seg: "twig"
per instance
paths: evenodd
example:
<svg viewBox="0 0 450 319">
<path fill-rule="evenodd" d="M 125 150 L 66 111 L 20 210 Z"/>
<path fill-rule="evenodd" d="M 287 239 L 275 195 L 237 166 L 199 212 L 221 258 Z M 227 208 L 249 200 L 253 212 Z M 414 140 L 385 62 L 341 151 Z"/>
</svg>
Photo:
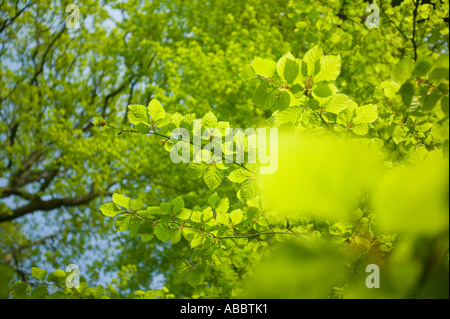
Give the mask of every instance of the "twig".
<svg viewBox="0 0 450 319">
<path fill-rule="evenodd" d="M 242 164 L 231 161 L 222 155 L 221 154 L 221 158 L 228 163 L 237 165 L 244 169 L 253 174 L 256 174 Z M 127 130 L 114 127 L 110 125 L 106 124 L 105 126 L 120 131 L 118 134 L 120 135 L 122 132 L 139 133 L 138 131 L 132 130 Z M 170 140 L 172 139 L 169 136 L 155 132 L 156 131 L 152 131 L 148 133 L 151 135 L 154 135 L 165 138 L 165 139 Z M 186 140 L 182 139 L 178 141 L 186 142 L 196 147 L 202 148 L 198 145 L 189 140 L 190 141 L 184 141 Z M 209 151 L 215 155 L 217 155 L 211 150 Z"/>
</svg>

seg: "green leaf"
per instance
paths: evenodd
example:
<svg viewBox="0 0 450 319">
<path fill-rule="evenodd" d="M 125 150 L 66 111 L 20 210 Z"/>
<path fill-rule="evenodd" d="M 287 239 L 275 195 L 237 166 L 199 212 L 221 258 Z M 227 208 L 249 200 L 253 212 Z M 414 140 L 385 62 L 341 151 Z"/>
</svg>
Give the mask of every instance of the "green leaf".
<svg viewBox="0 0 450 319">
<path fill-rule="evenodd" d="M 252 61 L 251 66 L 255 72 L 255 73 L 268 78 L 271 78 L 273 75 L 277 66 L 275 62 L 269 59 L 263 59 L 259 57 L 257 57 Z"/>
<path fill-rule="evenodd" d="M 150 123 L 148 113 L 148 111 L 146 107 L 142 105 L 129 105 L 128 108 L 128 116 L 130 123 L 136 125 L 140 123 L 143 123 L 149 125 Z"/>
<path fill-rule="evenodd" d="M 175 269 L 177 273 L 183 273 L 188 271 L 191 266 L 188 260 L 183 260 L 177 264 Z"/>
<path fill-rule="evenodd" d="M 430 130 L 433 126 L 433 124 L 429 122 L 424 122 L 426 123 L 422 123 L 416 126 L 415 129 L 418 132 L 426 132 Z"/>
<path fill-rule="evenodd" d="M 228 211 L 229 207 L 229 202 L 228 198 L 224 198 L 222 199 L 221 199 L 217 202 L 216 203 L 215 212 L 218 213 L 224 213 Z"/>
<path fill-rule="evenodd" d="M 257 196 L 257 183 L 254 181 L 248 181 L 244 183 L 243 183 L 239 192 L 240 195 L 242 200 L 245 201 L 251 200 Z"/>
<path fill-rule="evenodd" d="M 195 288 L 200 283 L 201 277 L 201 273 L 195 269 L 189 271 L 187 277 L 187 281 L 189 285 Z"/>
<path fill-rule="evenodd" d="M 231 172 L 228 176 L 228 178 L 231 182 L 236 183 L 242 183 L 248 179 L 251 175 L 249 172 L 242 168 L 240 168 Z"/>
<path fill-rule="evenodd" d="M 138 230 L 138 234 L 153 234 L 153 227 L 152 222 L 146 221 L 144 221 L 140 226 Z"/>
<path fill-rule="evenodd" d="M 423 108 L 421 108 L 425 111 L 431 111 L 436 105 L 441 97 L 440 95 L 432 93 L 426 96 L 423 104 Z"/>
<path fill-rule="evenodd" d="M 168 131 L 172 131 L 175 127 L 176 129 L 177 125 L 173 123 L 174 120 L 171 114 L 165 113 L 164 117 L 159 119 L 156 121 L 157 127 L 161 128 L 165 127 L 163 128 L 171 129 Z"/>
<path fill-rule="evenodd" d="M 113 202 L 118 205 L 125 208 L 125 209 L 129 210 L 130 208 L 131 203 L 131 199 L 123 195 L 118 193 L 114 193 L 112 197 Z"/>
<path fill-rule="evenodd" d="M 395 130 L 394 128 L 393 136 L 392 136 L 395 143 L 398 144 L 402 142 L 406 138 L 408 131 L 409 131 L 407 127 L 403 125 L 396 125 Z"/>
<path fill-rule="evenodd" d="M 212 164 L 210 165 L 209 165 L 203 177 L 204 180 L 207 186 L 212 190 L 216 188 L 222 183 L 223 177 L 223 171 L 217 168 L 216 165 Z"/>
<path fill-rule="evenodd" d="M 411 104 L 415 93 L 415 88 L 414 84 L 410 82 L 407 82 L 403 84 L 399 90 L 399 93 L 401 96 L 404 106 L 408 108 Z"/>
<path fill-rule="evenodd" d="M 181 212 L 185 206 L 185 204 L 182 198 L 182 197 L 179 196 L 174 199 L 173 199 L 171 203 L 173 204 L 173 212 L 176 213 Z"/>
<path fill-rule="evenodd" d="M 442 110 L 444 114 L 449 115 L 449 97 L 448 95 L 443 97 L 442 96 L 441 103 L 441 110 Z"/>
<path fill-rule="evenodd" d="M 331 56 L 324 56 L 320 57 L 320 70 L 316 76 L 314 76 L 313 80 L 315 83 L 321 81 L 334 81 L 339 76 L 341 68 L 341 60 L 340 55 L 334 55 L 336 56 L 329 55 Z"/>
<path fill-rule="evenodd" d="M 351 98 L 344 94 L 336 94 L 328 99 L 324 106 L 324 110 L 329 113 L 338 114 L 349 107 L 350 107 L 356 103 L 351 99 Z"/>
<path fill-rule="evenodd" d="M 122 214 L 117 217 L 115 221 L 115 230 L 118 231 L 125 231 L 129 229 L 130 219 L 131 219 L 130 214 Z"/>
<path fill-rule="evenodd" d="M 216 207 L 216 201 L 217 203 L 220 199 L 220 197 L 217 192 L 214 192 L 213 194 L 209 196 L 208 201 L 209 205 L 214 208 Z"/>
<path fill-rule="evenodd" d="M 234 226 L 238 224 L 242 221 L 243 217 L 243 213 L 242 210 L 238 209 L 233 211 L 230 214 L 230 218 Z"/>
<path fill-rule="evenodd" d="M 377 119 L 378 115 L 377 106 L 373 104 L 367 104 L 369 105 L 364 105 L 357 108 L 356 111 L 356 115 L 353 121 L 354 124 L 372 123 L 373 122 Z"/>
<path fill-rule="evenodd" d="M 15 273 L 14 268 L 10 266 L 3 263 L 0 263 L 0 299 L 7 299 L 10 293 L 10 282 L 13 278 Z"/>
<path fill-rule="evenodd" d="M 159 223 L 155 226 L 154 231 L 154 232 L 157 238 L 162 241 L 164 242 L 168 242 L 170 239 L 170 232 L 166 225 Z"/>
<path fill-rule="evenodd" d="M 34 288 L 31 294 L 31 296 L 35 299 L 44 299 L 48 292 L 46 286 L 38 286 Z"/>
<path fill-rule="evenodd" d="M 421 77 L 424 76 L 431 70 L 433 63 L 432 59 L 429 57 L 424 57 L 417 61 L 413 71 L 413 75 L 417 77 Z"/>
<path fill-rule="evenodd" d="M 94 297 L 94 298 L 99 299 L 103 296 L 104 290 L 103 286 L 101 285 L 98 286 L 92 289 L 92 293 Z"/>
<path fill-rule="evenodd" d="M 201 245 L 203 238 L 201 235 L 198 235 L 194 237 L 190 242 L 190 248 L 192 249 L 200 245 Z"/>
<path fill-rule="evenodd" d="M 209 111 L 208 113 L 203 116 L 202 121 L 203 126 L 209 128 L 209 127 L 212 128 L 216 126 L 218 121 L 217 120 L 216 116 L 211 112 Z"/>
<path fill-rule="evenodd" d="M 288 106 L 289 108 L 290 100 L 290 96 L 288 92 L 286 91 L 282 91 L 280 95 L 276 98 L 275 102 L 275 106 L 281 111 L 285 110 Z"/>
<path fill-rule="evenodd" d="M 106 204 L 105 204 L 100 207 L 100 211 L 101 211 L 103 215 L 110 217 L 114 217 L 119 213 L 124 211 L 120 209 L 113 203 L 108 203 Z"/>
<path fill-rule="evenodd" d="M 434 64 L 434 68 L 444 68 L 449 69 L 449 55 L 440 55 L 436 60 Z"/>
<path fill-rule="evenodd" d="M 189 218 L 191 215 L 192 211 L 189 209 L 183 208 L 180 212 L 176 214 L 176 217 L 180 219 L 185 220 L 189 219 Z"/>
<path fill-rule="evenodd" d="M 289 83 L 293 83 L 296 79 L 299 73 L 299 71 L 300 67 L 298 62 L 294 59 L 286 59 L 285 64 L 283 75 L 284 80 Z"/>
<path fill-rule="evenodd" d="M 141 224 L 141 219 L 134 217 L 136 218 L 130 218 L 129 231 L 130 231 L 129 234 L 130 238 L 133 238 L 139 235 L 139 231 Z"/>
<path fill-rule="evenodd" d="M 247 64 L 240 68 L 240 72 L 239 75 L 242 80 L 245 81 L 255 78 L 255 73 L 251 66 Z"/>
<path fill-rule="evenodd" d="M 183 114 L 182 116 L 181 114 L 177 112 L 175 113 L 171 116 L 171 120 L 173 124 L 177 127 L 179 127 L 181 122 L 182 122 L 183 118 Z"/>
<path fill-rule="evenodd" d="M 360 124 L 358 124 L 353 126 L 352 129 L 353 132 L 358 135 L 364 135 L 368 134 L 369 130 L 368 124 L 364 123 Z"/>
<path fill-rule="evenodd" d="M 22 281 L 17 281 L 11 288 L 11 294 L 16 298 L 20 298 L 24 297 L 29 287 L 27 283 Z"/>
<path fill-rule="evenodd" d="M 296 60 L 295 57 L 289 52 L 286 54 L 278 60 L 276 66 L 277 72 L 281 79 L 282 79 L 285 81 L 287 81 L 287 79 L 285 78 L 286 62 L 288 60 L 296 62 L 294 61 Z M 298 69 L 297 72 L 298 74 Z"/>
<path fill-rule="evenodd" d="M 141 240 L 145 243 L 151 241 L 154 237 L 154 233 L 148 234 L 150 233 L 145 233 L 147 234 L 142 234 L 141 236 Z"/>
<path fill-rule="evenodd" d="M 296 83 L 298 84 L 294 84 L 291 88 L 290 93 L 295 96 L 296 95 L 304 91 L 303 87 L 300 84 Z"/>
<path fill-rule="evenodd" d="M 194 209 L 190 217 L 190 218 L 193 222 L 200 223 L 202 222 L 202 212 Z"/>
<path fill-rule="evenodd" d="M 170 240 L 172 244 L 175 244 L 181 241 L 182 235 L 182 230 L 178 229 L 173 231 L 170 233 Z"/>
<path fill-rule="evenodd" d="M 58 269 L 54 271 L 48 276 L 47 280 L 51 282 L 60 283 L 63 281 L 66 276 L 66 272 L 60 269 Z"/>
<path fill-rule="evenodd" d="M 326 82 L 320 82 L 314 85 L 313 86 L 313 95 L 320 98 L 325 98 L 329 97 L 337 92 L 335 86 L 330 83 Z"/>
<path fill-rule="evenodd" d="M 150 131 L 150 127 L 148 125 L 141 122 L 136 125 L 136 128 L 139 133 L 144 134 L 144 135 L 149 133 Z"/>
<path fill-rule="evenodd" d="M 216 216 L 216 221 L 227 226 L 231 225 L 230 224 L 230 214 L 226 213 L 222 213 L 218 212 Z"/>
<path fill-rule="evenodd" d="M 162 106 L 158 100 L 156 99 L 154 99 L 150 101 L 148 108 L 148 112 L 151 117 L 153 120 L 155 122 L 165 117 L 165 112 Z"/>
<path fill-rule="evenodd" d="M 323 56 L 323 52 L 320 46 L 316 46 L 308 50 L 303 59 L 303 62 L 305 62 L 307 66 L 307 73 L 309 76 L 313 76 L 316 70 L 315 69 L 315 63 Z"/>
<path fill-rule="evenodd" d="M 288 107 L 286 110 L 278 112 L 274 115 L 274 126 L 278 126 L 282 125 L 286 123 L 296 123 L 301 115 L 302 109 L 297 107 Z"/>
<path fill-rule="evenodd" d="M 392 78 L 396 83 L 401 84 L 408 80 L 411 76 L 414 69 L 414 60 L 407 58 L 403 58 L 400 62 L 393 67 L 392 74 Z"/>
<path fill-rule="evenodd" d="M 96 126 L 105 126 L 106 124 L 106 123 L 103 117 L 94 117 L 92 121 L 92 124 Z"/>
<path fill-rule="evenodd" d="M 449 80 L 449 69 L 447 68 L 434 68 L 430 73 L 428 78 L 433 81 L 444 80 Z"/>
<path fill-rule="evenodd" d="M 159 209 L 159 213 L 165 215 L 171 214 L 173 212 L 174 206 L 172 203 L 164 202 L 162 204 L 161 202 Z"/>
<path fill-rule="evenodd" d="M 136 211 L 142 209 L 144 206 L 142 201 L 139 197 L 138 199 L 135 199 L 131 201 L 131 205 L 130 206 L 131 210 Z"/>
<path fill-rule="evenodd" d="M 141 240 L 144 242 L 149 242 L 154 236 L 154 228 L 151 222 L 145 221 L 145 222 L 141 224 L 138 230 L 138 233 L 141 234 Z"/>
<path fill-rule="evenodd" d="M 187 171 L 187 175 L 192 179 L 196 179 L 201 178 L 208 167 L 208 165 L 204 163 L 190 163 L 188 166 Z"/>
<path fill-rule="evenodd" d="M 40 279 L 38 280 L 44 281 L 47 274 L 47 271 L 39 268 L 37 267 L 32 267 L 31 270 L 31 275 L 35 278 Z"/>
<path fill-rule="evenodd" d="M 258 87 L 255 92 L 252 99 L 253 103 L 259 107 L 263 109 L 270 109 L 274 103 L 275 101 L 278 89 L 275 88 L 267 82 L 262 82 Z"/>
<path fill-rule="evenodd" d="M 64 299 L 65 293 L 62 291 L 56 291 L 56 292 L 49 295 L 48 298 L 51 299 Z"/>
<path fill-rule="evenodd" d="M 194 233 L 193 229 L 185 227 L 185 228 L 182 229 L 182 234 L 185 239 L 189 242 L 194 238 L 195 234 L 195 231 Z"/>
</svg>

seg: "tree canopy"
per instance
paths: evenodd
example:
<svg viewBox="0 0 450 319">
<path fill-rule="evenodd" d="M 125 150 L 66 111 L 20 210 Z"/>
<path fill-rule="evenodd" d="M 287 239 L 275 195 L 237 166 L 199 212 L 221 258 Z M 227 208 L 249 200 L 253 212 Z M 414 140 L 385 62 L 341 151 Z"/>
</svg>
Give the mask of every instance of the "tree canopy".
<svg viewBox="0 0 450 319">
<path fill-rule="evenodd" d="M 79 29 L 68 23 L 67 1 L 16 1 L 1 1 L 0 34 L 0 298 L 448 298 L 448 270 L 449 2 L 438 0 L 380 0 L 368 11 L 369 2 L 357 0 L 310 1 L 264 0 L 164 1 L 84 1 L 78 4 L 80 16 Z M 265 163 L 249 162 L 250 143 L 243 148 L 244 162 L 237 161 L 238 151 L 227 151 L 225 143 L 218 144 L 224 155 L 209 161 L 201 156 L 198 162 L 174 163 L 170 156 L 184 144 L 192 152 L 213 142 L 213 133 L 196 141 L 171 134 L 182 129 L 194 136 L 196 120 L 201 120 L 201 132 L 212 128 L 225 135 L 229 128 L 278 128 L 278 140 L 267 149 L 278 149 L 278 168 L 275 174 L 258 174 Z M 366 288 L 366 266 L 374 264 L 380 267 L 381 289 Z M 79 265 L 81 278 L 80 288 L 67 288 L 67 265 Z M 237 134 L 230 146 L 251 141 L 251 137 Z"/>
</svg>

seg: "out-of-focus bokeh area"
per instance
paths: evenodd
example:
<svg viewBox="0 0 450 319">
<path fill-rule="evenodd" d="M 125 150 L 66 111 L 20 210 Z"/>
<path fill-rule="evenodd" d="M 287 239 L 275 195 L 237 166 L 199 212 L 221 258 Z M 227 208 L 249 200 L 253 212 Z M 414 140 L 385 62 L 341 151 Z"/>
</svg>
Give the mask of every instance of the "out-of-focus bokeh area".
<svg viewBox="0 0 450 319">
<path fill-rule="evenodd" d="M 380 0 L 375 9 L 362 0 L 226 0 L 78 1 L 66 11 L 70 1 L 0 0 L 0 298 L 449 298 L 448 224 L 449 180 L 448 164 L 449 134 L 449 0 Z M 160 114 L 173 125 L 188 127 L 194 118 L 205 118 L 217 128 L 278 128 L 278 173 L 256 176 L 254 166 L 230 164 L 212 166 L 173 164 L 167 152 L 170 145 L 164 137 L 126 132 L 135 129 L 127 114 L 129 105 L 141 105 L 146 120 L 150 120 L 146 107 L 156 98 L 164 109 Z M 65 287 L 66 267 L 71 264 L 80 266 L 81 288 L 71 289 Z M 378 265 L 380 288 L 367 288 L 367 265 Z M 99 126 L 91 124 L 92 117 L 105 119 Z M 123 215 L 111 218 L 121 206 Z M 79 28 L 73 24 L 79 11 Z M 105 215 L 98 208 L 110 207 Z"/>
<path fill-rule="evenodd" d="M 435 297 L 445 297 L 448 293 L 448 230 L 449 221 L 448 206 L 449 183 L 448 158 L 440 151 L 429 152 L 425 157 L 418 157 L 411 163 L 393 166 L 391 162 L 384 161 L 379 145 L 368 140 L 345 141 L 334 136 L 320 137 L 302 137 L 282 136 L 279 145 L 279 168 L 276 174 L 263 176 L 262 181 L 267 207 L 281 213 L 291 224 L 306 218 L 312 218 L 315 227 L 319 227 L 315 235 L 322 236 L 321 227 L 328 227 L 330 235 L 340 235 L 328 244 L 324 241 L 317 242 L 307 236 L 289 244 L 273 254 L 272 258 L 260 268 L 261 274 L 254 287 L 254 295 L 260 297 L 301 298 L 320 298 L 327 289 L 326 285 L 320 286 L 321 282 L 345 282 L 350 279 L 346 296 L 350 298 Z M 360 259 L 353 265 L 343 264 L 344 256 L 352 247 L 340 244 L 334 245 L 339 238 L 358 243 L 365 262 L 360 264 Z M 367 289 L 365 278 L 371 273 L 365 269 L 368 264 L 376 264 L 380 270 L 380 289 Z M 389 234 L 395 234 L 397 244 L 394 250 L 383 256 L 388 249 L 380 238 Z M 368 222 L 352 235 L 346 231 L 358 222 Z M 270 277 L 269 273 L 283 273 L 282 278 Z M 335 294 L 343 287 L 336 286 Z"/>
</svg>

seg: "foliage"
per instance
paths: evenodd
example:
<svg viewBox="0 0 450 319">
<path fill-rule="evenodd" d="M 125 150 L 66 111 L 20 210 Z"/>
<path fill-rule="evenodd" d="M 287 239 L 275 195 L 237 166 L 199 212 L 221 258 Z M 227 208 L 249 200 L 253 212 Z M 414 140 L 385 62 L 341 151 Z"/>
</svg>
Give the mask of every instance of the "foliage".
<svg viewBox="0 0 450 319">
<path fill-rule="evenodd" d="M 2 175 L 0 213 L 1 245 L 0 297 L 18 298 L 237 298 L 448 298 L 448 126 L 449 120 L 448 1 L 380 1 L 380 28 L 369 29 L 365 24 L 365 1 L 222 1 L 189 3 L 160 0 L 138 6 L 131 3 L 86 2 L 80 7 L 84 16 L 93 18 L 92 26 L 68 30 L 51 3 L 6 5 L 2 10 L 1 109 Z M 262 163 L 231 161 L 212 152 L 194 152 L 213 142 L 213 128 L 223 134 L 231 127 L 270 127 L 279 129 L 279 172 L 270 176 L 257 174 Z M 69 289 L 63 285 L 68 274 L 59 268 L 78 261 L 85 266 L 80 289 Z M 367 264 L 380 265 L 382 282 L 381 289 L 366 289 Z M 172 164 L 168 154 L 186 147 L 199 162 Z M 201 131 L 212 133 L 197 141 L 181 137 L 181 128 L 196 134 L 195 120 L 201 120 Z M 113 8 L 124 15 L 110 27 L 101 22 L 114 17 Z M 249 141 L 249 137 L 238 133 L 233 140 L 234 150 L 239 140 Z M 222 140 L 218 146 L 227 155 L 231 154 Z M 154 285 L 158 275 L 164 284 Z M 247 160 L 250 147 L 243 148 Z"/>
</svg>

